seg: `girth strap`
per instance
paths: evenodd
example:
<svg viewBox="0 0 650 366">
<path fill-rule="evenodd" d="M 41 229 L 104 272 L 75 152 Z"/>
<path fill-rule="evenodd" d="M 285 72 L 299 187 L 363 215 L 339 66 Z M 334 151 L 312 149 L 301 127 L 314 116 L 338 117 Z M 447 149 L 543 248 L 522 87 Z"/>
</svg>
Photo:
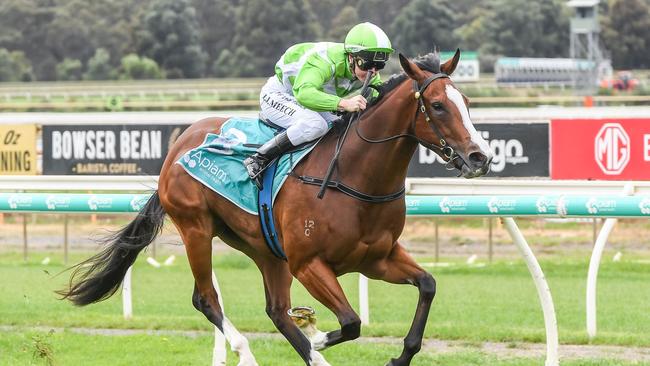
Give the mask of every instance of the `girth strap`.
<svg viewBox="0 0 650 366">
<path fill-rule="evenodd" d="M 272 202 L 273 182 L 277 166 L 277 159 L 271 163 L 263 173 L 263 188 L 258 193 L 258 212 L 263 235 L 266 243 L 268 247 L 275 256 L 286 261 L 287 258 L 282 248 L 275 226 L 272 207 Z"/>
<path fill-rule="evenodd" d="M 328 179 L 326 187 L 336 189 L 349 196 L 362 201 L 372 203 L 381 203 L 393 201 L 405 195 L 405 189 L 404 185 L 398 192 L 386 195 L 369 195 L 356 190 L 354 188 L 350 187 L 339 181 L 329 181 Z M 309 184 L 321 186 L 325 180 L 310 176 L 300 176 L 291 174 L 305 184 Z"/>
</svg>

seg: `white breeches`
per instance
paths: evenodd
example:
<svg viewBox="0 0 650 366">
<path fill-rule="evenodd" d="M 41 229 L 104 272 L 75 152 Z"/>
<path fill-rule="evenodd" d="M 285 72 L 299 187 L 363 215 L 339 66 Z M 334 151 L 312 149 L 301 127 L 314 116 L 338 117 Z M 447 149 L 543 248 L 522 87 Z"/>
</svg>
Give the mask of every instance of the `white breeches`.
<svg viewBox="0 0 650 366">
<path fill-rule="evenodd" d="M 276 76 L 272 76 L 261 89 L 260 98 L 260 103 L 261 107 L 260 118 L 266 119 L 279 126 L 285 128 L 287 132 L 287 136 L 293 145 L 299 145 L 306 142 L 314 140 L 324 135 L 330 129 L 330 123 L 339 117 L 331 112 L 317 112 L 306 108 L 298 103 L 296 99 L 291 93 L 287 92 L 285 88 Z"/>
</svg>

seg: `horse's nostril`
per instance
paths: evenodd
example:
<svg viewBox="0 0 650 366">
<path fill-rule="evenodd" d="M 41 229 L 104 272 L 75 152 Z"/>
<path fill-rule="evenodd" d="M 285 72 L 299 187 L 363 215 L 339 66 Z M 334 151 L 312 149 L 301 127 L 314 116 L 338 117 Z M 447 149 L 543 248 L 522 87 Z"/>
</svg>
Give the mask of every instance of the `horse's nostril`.
<svg viewBox="0 0 650 366">
<path fill-rule="evenodd" d="M 487 156 L 479 152 L 474 152 L 469 155 L 469 159 L 470 163 L 476 166 L 482 166 L 486 164 L 488 159 Z"/>
</svg>

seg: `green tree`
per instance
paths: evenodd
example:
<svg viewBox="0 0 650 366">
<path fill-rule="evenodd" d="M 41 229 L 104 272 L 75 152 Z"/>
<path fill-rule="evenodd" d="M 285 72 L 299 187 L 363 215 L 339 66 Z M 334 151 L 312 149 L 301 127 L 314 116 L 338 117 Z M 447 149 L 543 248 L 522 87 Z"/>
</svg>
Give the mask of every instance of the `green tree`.
<svg viewBox="0 0 650 366">
<path fill-rule="evenodd" d="M 122 58 L 121 63 L 122 70 L 121 79 L 160 79 L 164 77 L 163 73 L 160 69 L 158 64 L 152 59 L 145 57 L 140 57 L 135 54 L 129 54 Z"/>
<path fill-rule="evenodd" d="M 95 48 L 89 34 L 90 27 L 78 17 L 74 11 L 63 8 L 57 8 L 55 18 L 48 25 L 48 31 L 45 39 L 45 43 L 57 60 L 61 60 L 65 58 L 80 60 L 82 63 L 88 60 L 94 52 Z"/>
<path fill-rule="evenodd" d="M 650 45 L 650 7 L 647 2 L 639 0 L 613 0 L 610 4 L 608 17 L 604 19 L 602 37 L 605 47 L 611 52 L 612 62 L 615 68 L 650 68 L 650 60 L 648 56 Z"/>
<path fill-rule="evenodd" d="M 214 60 L 211 66 L 211 75 L 218 77 L 225 77 L 229 76 L 231 77 L 235 76 L 232 70 L 234 63 L 233 61 L 234 57 L 233 53 L 227 49 L 223 49 L 215 61 Z"/>
<path fill-rule="evenodd" d="M 402 9 L 414 1 L 415 0 L 392 0 L 388 1 L 384 0 L 359 0 L 356 2 L 357 12 L 360 20 L 364 21 L 368 21 L 377 25 L 385 31 L 389 30 L 391 25 Z M 387 34 L 392 41 L 393 34 Z"/>
<path fill-rule="evenodd" d="M 114 67 L 118 66 L 120 58 L 132 47 L 132 33 L 140 8 L 154 0 L 95 0 L 91 1 L 79 0 L 3 0 L 0 4 L 0 47 L 23 51 L 31 61 L 37 78 L 41 80 L 56 80 L 56 67 L 64 58 L 79 59 L 84 65 L 93 54 L 96 48 L 106 48 L 113 57 L 111 62 Z"/>
<path fill-rule="evenodd" d="M 341 9 L 345 7 L 346 3 L 346 0 L 310 0 L 309 3 L 315 17 L 318 23 L 318 30 L 316 34 L 317 39 L 321 39 L 323 35 L 327 35 L 331 28 L 333 19 L 340 13 Z"/>
<path fill-rule="evenodd" d="M 151 8 L 143 15 L 141 31 L 137 35 L 137 41 L 139 53 L 151 58 L 157 62 L 167 73 L 169 77 L 196 78 L 202 76 L 205 68 L 206 55 L 202 49 L 200 43 L 198 23 L 196 13 L 189 0 L 160 0 L 153 3 Z"/>
<path fill-rule="evenodd" d="M 355 8 L 351 6 L 345 6 L 337 16 L 333 19 L 331 23 L 331 27 L 327 35 L 329 40 L 336 42 L 343 42 L 348 31 L 355 25 L 359 23 L 359 19 Z"/>
<path fill-rule="evenodd" d="M 200 33 L 200 41 L 202 49 L 207 53 L 208 60 L 208 64 L 213 64 L 222 52 L 230 48 L 235 34 L 235 26 L 237 18 L 236 9 L 232 1 L 224 0 L 192 0 L 193 5 L 197 11 L 197 17 Z"/>
<path fill-rule="evenodd" d="M 84 79 L 89 80 L 104 80 L 115 79 L 116 73 L 110 61 L 110 55 L 106 49 L 100 48 L 95 51 L 94 56 L 88 61 L 86 73 L 84 75 Z"/>
<path fill-rule="evenodd" d="M 140 14 L 148 7 L 152 0 L 66 0 L 61 2 L 62 11 L 71 14 L 87 28 L 88 50 L 80 60 L 87 63 L 89 58 L 94 56 L 95 50 L 101 48 L 106 50 L 110 56 L 110 63 L 115 70 L 119 67 L 121 58 L 127 54 L 134 51 L 134 32 L 140 20 Z"/>
<path fill-rule="evenodd" d="M 65 59 L 56 65 L 56 70 L 57 80 L 67 81 L 76 80 L 81 80 L 83 66 L 80 60 L 67 58 L 63 58 Z"/>
<path fill-rule="evenodd" d="M 569 33 L 569 18 L 568 9 L 562 0 L 544 0 L 532 2 L 525 0 L 495 0 L 482 14 L 459 32 L 466 41 L 462 42 L 471 46 L 478 46 L 481 54 L 490 55 L 502 55 L 520 57 L 562 57 L 568 55 Z"/>
<path fill-rule="evenodd" d="M 56 79 L 55 67 L 59 60 L 52 52 L 46 40 L 49 32 L 48 26 L 55 17 L 55 6 L 51 4 L 38 2 L 37 0 L 3 0 L 0 4 L 0 48 L 22 51 L 29 60 L 31 60 L 36 78 L 40 80 L 52 80 Z"/>
<path fill-rule="evenodd" d="M 448 6 L 446 0 L 414 0 L 401 11 L 394 21 L 391 27 L 391 31 L 393 42 L 393 47 L 404 53 L 408 56 L 415 56 L 433 51 L 434 45 L 444 50 L 451 50 L 457 48 L 459 44 L 459 40 L 454 33 L 454 16 Z"/>
<path fill-rule="evenodd" d="M 31 64 L 22 51 L 15 51 L 11 52 L 4 48 L 0 48 L 0 81 L 29 81 L 33 80 L 33 73 Z"/>
<path fill-rule="evenodd" d="M 212 67 L 214 75 L 220 77 L 248 77 L 258 75 L 259 71 L 252 62 L 241 62 L 241 60 L 251 60 L 254 58 L 253 54 L 244 47 L 238 47 L 234 53 L 226 49 L 222 51 L 218 59 L 213 63 Z"/>
<path fill-rule="evenodd" d="M 245 75 L 240 76 L 265 76 L 273 73 L 275 63 L 288 47 L 296 43 L 316 40 L 317 24 L 309 6 L 305 0 L 243 0 L 232 48 L 236 49 L 235 58 L 240 54 L 251 54 L 249 59 L 236 59 L 235 62 L 240 65 L 240 69 L 253 70 L 249 75 L 247 70 Z M 247 63 L 251 65 L 242 65 Z"/>
</svg>

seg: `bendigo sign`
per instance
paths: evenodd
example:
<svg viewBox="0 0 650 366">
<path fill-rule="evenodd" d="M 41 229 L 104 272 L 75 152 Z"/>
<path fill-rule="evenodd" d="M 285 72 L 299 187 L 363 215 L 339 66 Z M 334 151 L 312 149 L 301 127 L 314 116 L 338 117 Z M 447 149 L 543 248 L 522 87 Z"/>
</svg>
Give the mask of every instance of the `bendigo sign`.
<svg viewBox="0 0 650 366">
<path fill-rule="evenodd" d="M 43 130 L 43 174 L 114 175 L 155 175 L 159 173 L 170 146 L 188 125 L 44 125 Z"/>
<path fill-rule="evenodd" d="M 552 139 L 551 154 L 551 178 L 556 179 L 592 179 L 615 180 L 650 180 L 650 119 L 582 119 L 562 120 L 558 119 L 551 122 Z"/>
<path fill-rule="evenodd" d="M 474 125 L 488 143 L 494 155 L 490 171 L 485 177 L 549 177 L 549 129 L 547 123 L 478 123 Z M 459 175 L 456 169 L 450 170 L 446 169 L 441 158 L 434 152 L 420 145 L 409 165 L 408 177 L 453 177 Z"/>
</svg>

